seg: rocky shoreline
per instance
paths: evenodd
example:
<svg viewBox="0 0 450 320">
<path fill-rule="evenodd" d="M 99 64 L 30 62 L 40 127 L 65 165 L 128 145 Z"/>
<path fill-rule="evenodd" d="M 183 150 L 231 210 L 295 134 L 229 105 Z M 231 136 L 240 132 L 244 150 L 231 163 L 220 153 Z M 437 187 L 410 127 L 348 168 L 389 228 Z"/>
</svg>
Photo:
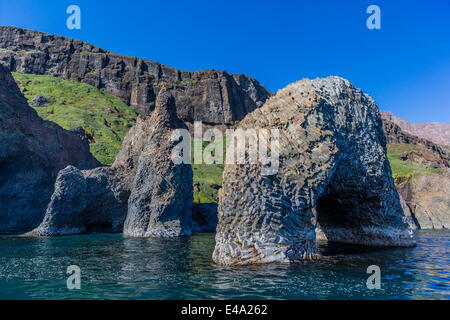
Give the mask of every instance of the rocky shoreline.
<svg viewBox="0 0 450 320">
<path fill-rule="evenodd" d="M 130 237 L 185 237 L 195 232 L 217 232 L 213 260 L 220 265 L 239 265 L 275 262 L 290 262 L 320 258 L 315 247 L 318 240 L 373 246 L 414 246 L 413 228 L 450 228 L 450 155 L 445 147 L 404 132 L 399 126 L 382 117 L 374 100 L 348 81 L 338 77 L 302 80 L 291 84 L 273 95 L 252 78 L 218 71 L 185 72 L 145 60 L 117 55 L 80 41 L 13 27 L 0 27 L 0 233 L 20 232 L 27 236 L 53 236 L 104 232 L 121 233 Z M 110 167 L 103 166 L 91 155 L 86 139 L 51 122 L 42 120 L 30 106 L 11 75 L 11 71 L 49 75 L 87 83 L 116 96 L 140 112 L 135 125 L 128 132 L 114 163 Z M 268 163 L 224 164 L 218 203 L 194 203 L 193 169 L 190 163 L 175 164 L 171 159 L 173 148 L 180 140 L 171 140 L 174 130 L 189 130 L 197 119 L 214 128 L 233 126 L 243 130 L 275 129 L 280 131 L 279 147 L 271 146 L 268 153 L 279 152 L 279 166 L 276 172 L 262 174 Z M 413 164 L 422 170 L 420 174 L 393 176 L 387 147 L 396 144 L 403 151 L 397 155 L 400 165 Z M 35 101 L 45 105 L 46 96 Z"/>
</svg>

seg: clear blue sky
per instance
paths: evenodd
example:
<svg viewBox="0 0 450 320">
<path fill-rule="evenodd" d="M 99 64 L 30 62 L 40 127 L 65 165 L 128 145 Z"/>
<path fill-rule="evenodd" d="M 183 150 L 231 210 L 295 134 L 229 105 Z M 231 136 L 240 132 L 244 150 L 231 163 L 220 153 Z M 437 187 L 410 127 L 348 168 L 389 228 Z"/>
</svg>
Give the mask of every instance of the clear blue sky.
<svg viewBox="0 0 450 320">
<path fill-rule="evenodd" d="M 415 0 L 364 1 L 348 0 L 271 1 L 261 0 L 193 0 L 153 1 L 55 0 L 51 1 L 21 0 L 0 0 L 0 25 L 13 25 L 80 39 L 114 52 L 149 59 L 184 70 L 218 69 L 236 73 L 245 73 L 257 79 L 269 89 L 275 91 L 303 77 L 318 77 L 337 75 L 347 78 L 375 98 L 381 109 L 394 111 L 398 116 L 414 122 L 429 121 L 450 122 L 450 0 L 419 1 Z M 66 7 L 71 4 L 80 5 L 82 12 L 82 30 L 68 30 L 66 26 Z M 371 3 L 381 7 L 382 30 L 368 30 L 366 26 L 366 9 Z"/>
</svg>

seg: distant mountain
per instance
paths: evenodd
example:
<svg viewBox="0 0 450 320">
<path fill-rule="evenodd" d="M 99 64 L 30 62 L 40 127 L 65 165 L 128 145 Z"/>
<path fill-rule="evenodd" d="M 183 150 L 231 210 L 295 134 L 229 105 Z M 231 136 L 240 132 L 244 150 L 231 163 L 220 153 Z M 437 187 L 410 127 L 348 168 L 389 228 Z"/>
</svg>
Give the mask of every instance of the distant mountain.
<svg viewBox="0 0 450 320">
<path fill-rule="evenodd" d="M 15 27 L 0 26 L 0 61 L 12 72 L 54 76 L 64 79 L 86 83 L 118 97 L 124 102 L 142 113 L 148 113 L 154 108 L 156 96 L 162 87 L 168 87 L 175 98 L 178 116 L 186 122 L 201 121 L 210 124 L 232 124 L 263 104 L 272 95 L 259 82 L 245 75 L 228 73 L 224 71 L 208 70 L 193 72 L 183 71 L 155 62 L 113 53 L 82 41 Z"/>
<path fill-rule="evenodd" d="M 400 118 L 396 116 L 391 112 L 385 111 L 381 111 L 382 118 L 390 121 L 396 124 L 404 131 L 411 134 L 431 141 L 435 143 L 450 146 L 450 123 L 431 122 L 417 123 L 412 123 L 406 120 Z"/>
</svg>

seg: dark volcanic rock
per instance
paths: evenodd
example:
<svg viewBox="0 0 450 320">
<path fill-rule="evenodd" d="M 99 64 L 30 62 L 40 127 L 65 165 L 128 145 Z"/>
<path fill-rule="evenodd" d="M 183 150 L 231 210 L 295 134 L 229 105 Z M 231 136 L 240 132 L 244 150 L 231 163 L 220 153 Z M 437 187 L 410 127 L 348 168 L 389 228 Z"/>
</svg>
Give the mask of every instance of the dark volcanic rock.
<svg viewBox="0 0 450 320">
<path fill-rule="evenodd" d="M 168 237 L 191 234 L 193 191 L 192 170 L 190 165 L 184 164 L 175 165 L 171 159 L 172 149 L 179 141 L 170 141 L 174 129 L 187 129 L 183 122 L 177 118 L 174 98 L 166 91 L 161 91 L 158 96 L 155 110 L 146 121 L 154 124 L 149 130 L 143 126 L 136 125 L 135 136 L 138 140 L 142 136 L 139 130 L 144 130 L 148 137 L 143 146 L 139 159 L 136 173 L 131 189 L 131 193 L 128 203 L 128 212 L 124 227 L 124 235 L 141 237 L 146 236 Z"/>
<path fill-rule="evenodd" d="M 304 80 L 291 84 L 271 98 L 263 107 L 248 115 L 238 126 L 243 129 L 254 128 L 277 128 L 281 131 L 279 169 L 276 174 L 265 176 L 261 175 L 262 164 L 225 165 L 224 182 L 219 201 L 219 221 L 213 258 L 216 263 L 226 265 L 295 261 L 317 257 L 316 239 L 326 239 L 330 241 L 377 246 L 410 246 L 415 244 L 392 179 L 390 166 L 386 156 L 386 141 L 378 108 L 372 99 L 343 79 L 334 77 L 324 79 Z"/>
<path fill-rule="evenodd" d="M 52 235 L 78 234 L 86 231 L 86 221 L 84 213 L 86 206 L 86 181 L 81 171 L 72 166 L 69 166 L 59 172 L 55 185 L 55 190 L 53 194 L 45 216 L 43 221 L 38 228 L 33 231 L 32 234 L 41 236 Z"/>
<path fill-rule="evenodd" d="M 158 96 L 156 109 L 149 115 L 139 117 L 136 124 L 125 137 L 121 150 L 114 164 L 110 167 L 103 167 L 81 172 L 71 166 L 60 172 L 53 197 L 43 222 L 39 227 L 27 235 L 54 235 L 99 232 L 121 232 L 133 236 L 177 236 L 191 233 L 192 171 L 190 165 L 174 165 L 170 158 L 170 152 L 174 143 L 170 138 L 173 129 L 185 128 L 184 124 L 177 118 L 173 98 L 166 90 L 162 90 Z M 80 179 L 80 173 L 84 180 L 76 183 L 80 186 L 70 190 L 70 186 Z M 63 214 L 61 208 L 73 207 Z M 124 229 L 125 218 L 127 222 Z"/>
<path fill-rule="evenodd" d="M 78 135 L 65 130 L 54 123 L 42 120 L 33 109 L 29 107 L 26 101 L 8 70 L 0 64 L 0 232 L 22 232 L 31 230 L 41 222 L 53 190 L 58 171 L 69 165 L 74 165 L 83 169 L 91 168 L 100 165 L 90 153 L 88 144 L 82 141 Z"/>
<path fill-rule="evenodd" d="M 126 173 L 117 167 L 101 167 L 91 170 L 81 171 L 74 167 L 70 166 L 60 171 L 57 179 L 54 192 L 42 223 L 35 229 L 25 235 L 32 236 L 51 236 L 77 234 L 97 232 L 109 232 L 118 233 L 122 231 L 127 209 L 127 203 L 130 191 L 125 177 Z"/>
<path fill-rule="evenodd" d="M 34 107 L 47 107 L 49 104 L 49 102 L 45 97 L 41 96 L 36 96 L 30 103 L 31 106 Z"/>
<path fill-rule="evenodd" d="M 245 75 L 235 75 L 221 71 L 209 70 L 194 72 L 182 71 L 150 61 L 115 54 L 81 41 L 14 27 L 0 27 L 0 50 L 0 60 L 12 71 L 36 74 L 45 74 L 87 83 L 121 98 L 124 102 L 142 112 L 147 113 L 154 108 L 155 98 L 162 87 L 169 85 L 176 100 L 177 114 L 182 120 L 190 122 L 197 120 L 213 124 L 230 124 L 241 119 L 248 113 L 263 104 L 271 94 L 255 80 Z"/>
<path fill-rule="evenodd" d="M 192 232 L 215 232 L 217 227 L 218 219 L 217 213 L 218 205 L 215 203 L 194 203 L 192 209 Z"/>
</svg>

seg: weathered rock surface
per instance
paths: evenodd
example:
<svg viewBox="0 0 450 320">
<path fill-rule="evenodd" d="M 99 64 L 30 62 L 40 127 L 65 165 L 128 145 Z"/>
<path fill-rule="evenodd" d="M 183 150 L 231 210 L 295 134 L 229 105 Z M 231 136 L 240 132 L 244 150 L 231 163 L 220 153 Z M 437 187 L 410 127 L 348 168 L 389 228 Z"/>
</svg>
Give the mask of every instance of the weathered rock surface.
<svg viewBox="0 0 450 320">
<path fill-rule="evenodd" d="M 220 193 L 219 216 L 213 260 L 221 265 L 238 265 L 274 262 L 288 262 L 317 257 L 316 248 L 316 239 L 357 244 L 381 246 L 414 246 L 412 233 L 402 209 L 398 193 L 395 188 L 386 154 L 386 141 L 378 108 L 372 99 L 343 79 L 336 77 L 330 77 L 325 79 L 303 80 L 292 84 L 281 90 L 261 108 L 251 113 L 239 124 L 239 128 L 280 128 L 280 147 L 279 170 L 275 175 L 261 176 L 261 164 L 225 165 L 223 188 Z"/>
<path fill-rule="evenodd" d="M 81 171 L 70 166 L 60 172 L 53 195 L 42 224 L 27 235 L 55 235 L 100 232 L 123 232 L 127 235 L 138 236 L 177 236 L 191 233 L 192 173 L 190 165 L 174 165 L 170 158 L 169 149 L 177 142 L 172 142 L 170 138 L 173 129 L 185 128 L 184 124 L 177 117 L 173 99 L 166 89 L 159 93 L 155 110 L 149 115 L 139 117 L 135 126 L 130 130 L 123 143 L 122 148 L 113 166 Z"/>
<path fill-rule="evenodd" d="M 450 229 L 450 175 L 427 174 L 398 185 L 397 188 L 402 197 L 404 198 L 417 229 Z"/>
<path fill-rule="evenodd" d="M 391 112 L 386 111 L 382 111 L 381 114 L 383 118 L 396 124 L 404 131 L 412 135 L 429 140 L 437 144 L 440 144 L 450 146 L 450 123 L 431 122 L 417 123 L 412 123 L 400 118 L 396 116 Z"/>
<path fill-rule="evenodd" d="M 137 137 L 140 137 L 139 131 L 144 129 L 149 136 L 144 145 L 138 161 L 137 170 L 132 184 L 130 197 L 128 203 L 128 212 L 124 227 L 124 235 L 143 237 L 151 236 L 162 237 L 169 237 L 192 234 L 192 215 L 193 189 L 192 170 L 190 165 L 184 164 L 175 165 L 171 159 L 172 150 L 179 141 L 171 141 L 171 135 L 175 129 L 188 129 L 177 116 L 174 98 L 165 91 L 161 91 L 157 100 L 157 105 L 147 122 L 153 123 L 153 127 L 149 130 L 138 125 L 136 127 Z"/>
<path fill-rule="evenodd" d="M 127 203 L 130 192 L 125 173 L 122 168 L 114 167 L 101 167 L 90 170 L 80 170 L 70 165 L 59 172 L 55 186 L 55 190 L 48 205 L 44 219 L 38 227 L 25 235 L 30 236 L 53 236 L 105 232 L 120 233 L 123 229 L 123 225 L 127 212 Z"/>
<path fill-rule="evenodd" d="M 38 228 L 33 231 L 33 234 L 41 236 L 50 235 L 54 235 L 77 234 L 85 232 L 86 226 L 86 221 L 84 213 L 86 205 L 86 181 L 81 171 L 72 166 L 69 166 L 59 172 L 55 185 L 55 190 L 52 196 L 43 221 Z"/>
<path fill-rule="evenodd" d="M 30 105 L 33 107 L 47 107 L 49 103 L 47 99 L 45 97 L 41 96 L 37 96 L 31 101 Z"/>
<path fill-rule="evenodd" d="M 53 191 L 55 180 L 59 171 L 68 165 L 74 165 L 83 169 L 93 168 L 100 165 L 90 153 L 88 145 L 76 134 L 65 130 L 54 123 L 42 120 L 33 109 L 29 107 L 26 101 L 8 70 L 0 64 L 0 232 L 23 232 L 31 230 L 41 222 Z"/>
<path fill-rule="evenodd" d="M 15 27 L 0 27 L 0 54 L 0 60 L 12 71 L 36 74 L 45 74 L 87 83 L 116 96 L 143 113 L 147 113 L 154 108 L 156 98 L 160 89 L 165 86 L 169 85 L 175 98 L 178 116 L 186 122 L 201 121 L 212 124 L 230 124 L 242 119 L 245 115 L 264 103 L 271 94 L 255 80 L 247 76 L 239 74 L 234 75 L 221 71 L 209 70 L 194 72 L 182 71 L 150 61 L 115 54 L 81 41 Z"/>
</svg>

